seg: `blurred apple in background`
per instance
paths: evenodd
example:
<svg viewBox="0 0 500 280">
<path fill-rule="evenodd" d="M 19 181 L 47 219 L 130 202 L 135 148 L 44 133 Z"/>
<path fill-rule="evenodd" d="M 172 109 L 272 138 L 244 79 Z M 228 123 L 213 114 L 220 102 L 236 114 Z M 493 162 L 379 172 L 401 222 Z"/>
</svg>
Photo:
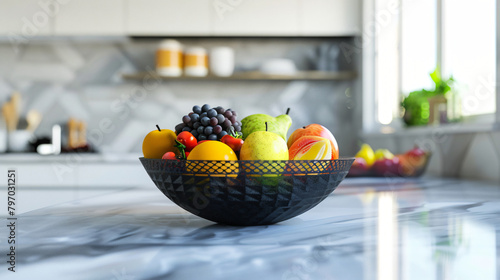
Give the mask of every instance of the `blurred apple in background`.
<svg viewBox="0 0 500 280">
<path fill-rule="evenodd" d="M 371 146 L 367 144 L 363 144 L 361 147 L 361 148 L 355 156 L 356 157 L 358 157 L 363 158 L 368 166 L 369 167 L 371 167 L 375 161 L 375 154 Z"/>
<path fill-rule="evenodd" d="M 400 172 L 402 176 L 418 176 L 422 174 L 425 170 L 426 165 L 431 154 L 431 153 L 424 150 L 418 147 L 416 147 L 403 154 L 397 155 L 396 156 L 400 161 L 401 169 L 400 167 Z"/>
<path fill-rule="evenodd" d="M 392 159 L 387 158 L 376 160 L 372 167 L 373 170 L 377 175 L 382 176 L 399 176 L 401 167 L 399 158 L 397 157 L 390 158 Z"/>
<path fill-rule="evenodd" d="M 352 176 L 365 176 L 369 174 L 370 168 L 366 162 L 366 160 L 360 157 L 356 157 L 349 171 L 349 175 Z"/>
</svg>

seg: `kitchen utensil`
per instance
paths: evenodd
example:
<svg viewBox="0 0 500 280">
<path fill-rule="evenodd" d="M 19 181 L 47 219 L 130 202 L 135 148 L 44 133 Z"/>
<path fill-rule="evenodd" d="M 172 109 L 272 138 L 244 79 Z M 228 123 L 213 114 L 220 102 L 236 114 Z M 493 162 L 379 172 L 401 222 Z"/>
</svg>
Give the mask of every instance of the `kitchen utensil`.
<svg viewBox="0 0 500 280">
<path fill-rule="evenodd" d="M 331 161 L 327 160 L 261 161 L 197 161 L 153 159 L 139 158 L 150 177 L 161 192 L 179 206 L 197 216 L 219 223 L 231 225 L 262 225 L 271 224 L 283 221 L 304 213 L 318 204 L 337 188 L 348 172 L 354 158 L 343 158 Z M 213 170 L 227 170 L 227 172 L 214 174 Z"/>
<path fill-rule="evenodd" d="M 235 64 L 234 59 L 234 52 L 232 48 L 226 47 L 215 47 L 210 52 L 209 58 L 210 72 L 214 75 L 224 77 L 231 76 L 233 73 Z"/>
<path fill-rule="evenodd" d="M 19 115 L 21 110 L 21 94 L 18 92 L 14 92 L 11 97 L 10 101 L 12 104 L 14 108 L 17 115 Z"/>
<path fill-rule="evenodd" d="M 37 111 L 35 110 L 31 110 L 27 113 L 26 118 L 28 125 L 26 129 L 32 132 L 34 132 L 38 127 L 42 119 L 42 115 Z"/>
<path fill-rule="evenodd" d="M 78 121 L 72 118 L 71 117 L 68 121 L 67 125 L 68 133 L 68 141 L 67 145 L 69 149 L 74 149 L 78 147 Z"/>
<path fill-rule="evenodd" d="M 178 41 L 174 40 L 162 40 L 156 54 L 156 68 L 159 75 L 166 76 L 180 76 L 182 73 L 183 62 L 182 45 Z"/>
<path fill-rule="evenodd" d="M 199 77 L 208 75 L 208 62 L 207 53 L 205 49 L 201 47 L 191 47 L 185 50 L 184 59 L 184 71 L 185 75 L 190 76 L 197 76 Z"/>
<path fill-rule="evenodd" d="M 87 126 L 86 122 L 82 121 L 78 123 L 78 147 L 82 147 L 87 145 L 86 136 L 86 130 Z"/>
<path fill-rule="evenodd" d="M 8 131 L 12 131 L 16 130 L 18 122 L 18 117 L 17 113 L 15 109 L 15 105 L 11 102 L 6 102 L 2 107 L 2 113 L 6 121 Z"/>
<path fill-rule="evenodd" d="M 33 135 L 30 131 L 24 130 L 14 130 L 9 132 L 8 137 L 8 151 L 11 152 L 27 152 L 29 149 L 30 145 L 29 145 Z"/>
</svg>

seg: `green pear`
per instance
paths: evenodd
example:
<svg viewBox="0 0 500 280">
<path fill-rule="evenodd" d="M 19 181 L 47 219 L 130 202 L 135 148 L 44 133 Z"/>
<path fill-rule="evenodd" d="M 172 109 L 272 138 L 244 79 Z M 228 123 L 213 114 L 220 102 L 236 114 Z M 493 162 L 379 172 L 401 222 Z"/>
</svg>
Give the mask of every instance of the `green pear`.
<svg viewBox="0 0 500 280">
<path fill-rule="evenodd" d="M 263 130 L 265 131 L 257 131 L 252 133 L 247 137 L 242 146 L 240 152 L 240 160 L 289 160 L 288 148 L 286 143 L 284 139 L 279 135 L 275 133 Z"/>
<path fill-rule="evenodd" d="M 288 114 L 290 109 L 288 109 L 286 113 L 282 115 L 275 117 L 270 116 L 265 114 L 254 114 L 246 117 L 241 120 L 242 125 L 241 130 L 243 134 L 243 138 L 245 141 L 247 137 L 253 133 L 259 131 L 266 131 L 266 121 L 267 123 L 267 131 L 275 133 L 282 137 L 286 142 L 287 138 L 287 133 L 292 123 L 292 119 Z"/>
</svg>

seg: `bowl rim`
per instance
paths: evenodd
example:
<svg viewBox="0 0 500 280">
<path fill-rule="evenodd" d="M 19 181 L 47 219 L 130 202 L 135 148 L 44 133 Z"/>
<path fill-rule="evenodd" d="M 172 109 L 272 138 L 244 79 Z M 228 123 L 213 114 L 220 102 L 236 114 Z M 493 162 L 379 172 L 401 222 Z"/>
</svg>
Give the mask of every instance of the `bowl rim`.
<svg viewBox="0 0 500 280">
<path fill-rule="evenodd" d="M 289 161 L 296 162 L 310 162 L 312 161 L 317 162 L 338 161 L 355 160 L 355 157 L 339 157 L 338 159 L 328 160 L 235 160 L 237 161 L 231 160 L 198 160 L 176 159 L 163 159 L 151 158 L 139 157 L 139 160 L 146 159 L 144 160 L 173 161 L 182 161 L 203 162 L 291 162 Z"/>
</svg>

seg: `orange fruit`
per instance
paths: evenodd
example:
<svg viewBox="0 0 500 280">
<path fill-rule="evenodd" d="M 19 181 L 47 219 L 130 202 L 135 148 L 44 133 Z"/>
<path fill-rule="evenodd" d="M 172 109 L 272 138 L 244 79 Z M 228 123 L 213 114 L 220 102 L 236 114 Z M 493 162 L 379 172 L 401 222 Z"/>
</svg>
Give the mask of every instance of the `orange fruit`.
<svg viewBox="0 0 500 280">
<path fill-rule="evenodd" d="M 238 158 L 232 149 L 227 145 L 219 141 L 206 141 L 194 147 L 187 158 L 187 171 L 194 173 L 226 174 L 237 174 L 239 166 L 237 162 Z M 189 163 L 194 160 L 201 160 L 206 162 L 198 163 Z M 228 161 L 227 163 L 215 162 L 217 161 Z"/>
</svg>

